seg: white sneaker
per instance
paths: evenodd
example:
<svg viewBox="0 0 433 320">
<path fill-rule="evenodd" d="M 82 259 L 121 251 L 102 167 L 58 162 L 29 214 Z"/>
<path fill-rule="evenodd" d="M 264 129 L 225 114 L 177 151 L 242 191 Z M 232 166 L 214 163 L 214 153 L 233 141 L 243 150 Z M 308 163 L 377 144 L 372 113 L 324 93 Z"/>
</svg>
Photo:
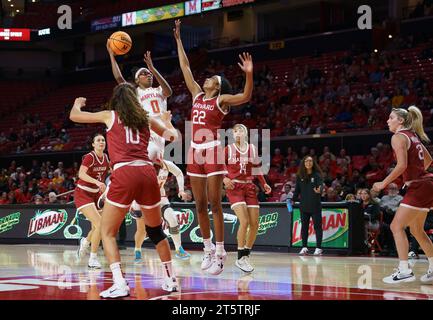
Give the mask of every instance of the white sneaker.
<svg viewBox="0 0 433 320">
<path fill-rule="evenodd" d="M 88 268 L 95 269 L 101 269 L 102 267 L 102 266 L 98 259 L 96 258 L 90 258 L 88 262 Z"/>
<path fill-rule="evenodd" d="M 80 259 L 85 256 L 88 252 L 90 247 L 90 241 L 89 243 L 85 237 L 84 237 L 80 239 L 80 245 L 77 254 L 79 259 Z"/>
<path fill-rule="evenodd" d="M 212 275 L 219 275 L 224 269 L 224 265 L 226 258 L 226 252 L 224 251 L 223 255 L 219 255 L 215 254 L 212 259 L 212 263 L 210 267 L 206 271 Z"/>
<path fill-rule="evenodd" d="M 213 257 L 215 256 L 215 251 L 211 250 L 211 251 L 204 250 L 204 255 L 202 259 L 201 268 L 202 270 L 206 270 L 210 268 L 212 264 Z"/>
<path fill-rule="evenodd" d="M 433 270 L 431 269 L 429 269 L 425 275 L 421 276 L 420 281 L 423 283 L 433 283 Z"/>
<path fill-rule="evenodd" d="M 408 254 L 408 258 L 415 259 L 419 259 L 418 253 L 417 255 L 414 251 L 410 251 Z"/>
<path fill-rule="evenodd" d="M 130 290 L 129 286 L 128 286 L 126 280 L 125 283 L 120 285 L 115 283 L 108 289 L 100 293 L 100 297 L 105 298 L 117 298 L 129 296 Z"/>
<path fill-rule="evenodd" d="M 317 256 L 322 255 L 323 251 L 322 249 L 318 248 L 316 248 L 314 252 L 314 256 L 315 255 Z"/>
<path fill-rule="evenodd" d="M 254 270 L 253 266 L 249 263 L 249 259 L 248 256 L 244 256 L 240 259 L 236 260 L 235 264 L 238 268 L 247 273 L 249 273 L 253 271 Z"/>
<path fill-rule="evenodd" d="M 383 282 L 390 284 L 405 282 L 412 282 L 416 280 L 416 278 L 413 273 L 411 269 L 409 269 L 404 273 L 402 272 L 398 269 L 396 269 L 396 271 L 394 273 L 387 277 L 383 278 Z"/>
<path fill-rule="evenodd" d="M 179 291 L 179 284 L 176 278 L 177 277 L 168 277 L 170 278 L 165 278 L 162 285 L 162 289 L 169 292 L 175 292 Z"/>
<path fill-rule="evenodd" d="M 299 255 L 308 255 L 309 251 L 308 253 L 308 248 L 304 247 L 304 249 L 303 247 L 299 253 Z"/>
</svg>

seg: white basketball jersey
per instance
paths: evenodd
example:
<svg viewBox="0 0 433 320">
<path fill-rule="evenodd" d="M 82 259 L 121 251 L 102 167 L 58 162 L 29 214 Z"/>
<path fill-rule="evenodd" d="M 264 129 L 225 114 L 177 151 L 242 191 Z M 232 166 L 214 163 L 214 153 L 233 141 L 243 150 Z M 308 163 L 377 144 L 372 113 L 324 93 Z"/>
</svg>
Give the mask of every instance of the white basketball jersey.
<svg viewBox="0 0 433 320">
<path fill-rule="evenodd" d="M 151 87 L 146 89 L 142 89 L 139 87 L 137 87 L 137 96 L 142 107 L 148 112 L 150 117 L 160 118 L 162 112 L 167 111 L 167 100 L 164 96 L 162 92 L 162 87 L 160 86 L 158 87 Z M 161 137 L 152 131 L 151 132 L 148 149 L 152 148 L 151 145 L 152 143 L 156 144 L 157 148 L 163 154 L 165 144 L 165 140 Z M 153 161 L 156 159 L 150 159 Z"/>
</svg>

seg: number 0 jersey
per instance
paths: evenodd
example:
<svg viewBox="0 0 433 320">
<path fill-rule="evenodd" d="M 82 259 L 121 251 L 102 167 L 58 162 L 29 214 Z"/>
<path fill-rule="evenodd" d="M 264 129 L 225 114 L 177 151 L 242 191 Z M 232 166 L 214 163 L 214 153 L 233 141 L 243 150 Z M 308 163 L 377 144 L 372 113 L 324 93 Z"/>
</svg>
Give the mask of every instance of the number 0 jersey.
<svg viewBox="0 0 433 320">
<path fill-rule="evenodd" d="M 111 127 L 107 128 L 107 139 L 108 149 L 112 167 L 115 169 L 115 164 L 123 162 L 129 162 L 139 160 L 150 162 L 148 156 L 148 145 L 150 134 L 150 130 L 148 126 L 143 127 L 141 130 L 134 130 L 124 126 L 119 117 L 117 112 L 111 110 L 112 116 L 112 122 Z"/>
<path fill-rule="evenodd" d="M 137 96 L 142 107 L 148 112 L 150 117 L 160 119 L 162 112 L 167 111 L 167 98 L 163 95 L 161 86 L 157 87 L 152 87 L 144 89 L 137 87 Z M 151 132 L 150 137 L 150 141 L 156 143 L 160 148 L 164 149 L 165 144 L 165 140 L 161 137 L 152 131 Z"/>
</svg>

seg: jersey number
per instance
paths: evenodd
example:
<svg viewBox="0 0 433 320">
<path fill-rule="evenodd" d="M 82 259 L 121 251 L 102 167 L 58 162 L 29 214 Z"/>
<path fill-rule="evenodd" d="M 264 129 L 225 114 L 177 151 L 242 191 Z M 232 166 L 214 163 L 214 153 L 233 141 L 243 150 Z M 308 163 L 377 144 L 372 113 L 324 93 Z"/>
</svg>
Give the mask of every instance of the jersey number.
<svg viewBox="0 0 433 320">
<path fill-rule="evenodd" d="M 420 160 L 424 160 L 424 156 L 423 149 L 421 144 L 417 144 L 419 145 L 416 145 L 416 147 L 418 150 L 418 156 Z"/>
<path fill-rule="evenodd" d="M 139 130 L 136 129 L 135 132 L 135 136 L 134 138 L 133 130 L 127 127 L 125 127 L 126 137 L 126 143 L 129 144 L 139 144 L 140 142 Z"/>
<path fill-rule="evenodd" d="M 204 123 L 203 121 L 206 116 L 206 112 L 204 111 L 193 110 L 193 121 L 192 119 L 193 124 L 196 124 L 205 125 L 205 121 Z"/>
<path fill-rule="evenodd" d="M 160 110 L 159 105 L 157 100 L 151 100 L 150 102 L 152 109 L 153 112 L 156 113 L 160 113 Z"/>
</svg>

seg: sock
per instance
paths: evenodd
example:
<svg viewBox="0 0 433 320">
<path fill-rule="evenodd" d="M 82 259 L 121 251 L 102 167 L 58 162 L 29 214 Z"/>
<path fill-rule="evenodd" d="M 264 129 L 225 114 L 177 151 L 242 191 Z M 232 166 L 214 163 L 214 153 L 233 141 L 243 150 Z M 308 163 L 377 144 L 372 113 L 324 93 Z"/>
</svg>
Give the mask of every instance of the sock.
<svg viewBox="0 0 433 320">
<path fill-rule="evenodd" d="M 203 239 L 204 246 L 204 250 L 207 251 L 211 251 L 212 249 L 212 243 L 210 238 L 208 239 Z"/>
<path fill-rule="evenodd" d="M 87 239 L 88 238 L 83 238 L 83 245 L 87 247 L 88 245 L 89 247 L 90 243 Z"/>
<path fill-rule="evenodd" d="M 245 247 L 244 251 L 245 249 L 245 255 L 248 256 L 249 256 L 251 252 L 251 248 L 249 248 Z"/>
<path fill-rule="evenodd" d="M 429 269 L 433 271 L 433 257 L 429 257 L 428 259 L 429 263 Z"/>
<path fill-rule="evenodd" d="M 238 259 L 239 261 L 242 257 L 243 256 L 244 248 L 239 248 L 238 246 Z"/>
<path fill-rule="evenodd" d="M 91 252 L 90 255 L 90 259 L 96 259 L 97 257 L 97 253 L 95 253 Z"/>
<path fill-rule="evenodd" d="M 175 276 L 174 272 L 173 271 L 171 259 L 170 261 L 162 262 L 163 272 L 165 278 L 171 278 Z"/>
<path fill-rule="evenodd" d="M 122 284 L 122 285 L 126 282 L 123 276 L 121 268 L 121 263 L 119 262 L 115 262 L 110 265 L 110 268 L 112 272 L 113 276 L 113 280 L 115 284 Z"/>
<path fill-rule="evenodd" d="M 224 242 L 216 242 L 216 255 L 223 255 L 224 251 L 225 251 L 224 248 Z"/>
<path fill-rule="evenodd" d="M 134 251 L 138 251 L 141 252 L 141 248 L 139 248 L 135 247 Z"/>
<path fill-rule="evenodd" d="M 175 246 L 175 250 L 178 251 L 181 246 L 181 237 L 180 233 L 176 233 L 178 234 L 171 234 L 172 239 Z"/>
<path fill-rule="evenodd" d="M 401 260 L 400 259 L 399 266 L 399 270 L 403 272 L 407 272 L 409 269 L 408 261 L 406 259 L 405 261 Z"/>
</svg>

